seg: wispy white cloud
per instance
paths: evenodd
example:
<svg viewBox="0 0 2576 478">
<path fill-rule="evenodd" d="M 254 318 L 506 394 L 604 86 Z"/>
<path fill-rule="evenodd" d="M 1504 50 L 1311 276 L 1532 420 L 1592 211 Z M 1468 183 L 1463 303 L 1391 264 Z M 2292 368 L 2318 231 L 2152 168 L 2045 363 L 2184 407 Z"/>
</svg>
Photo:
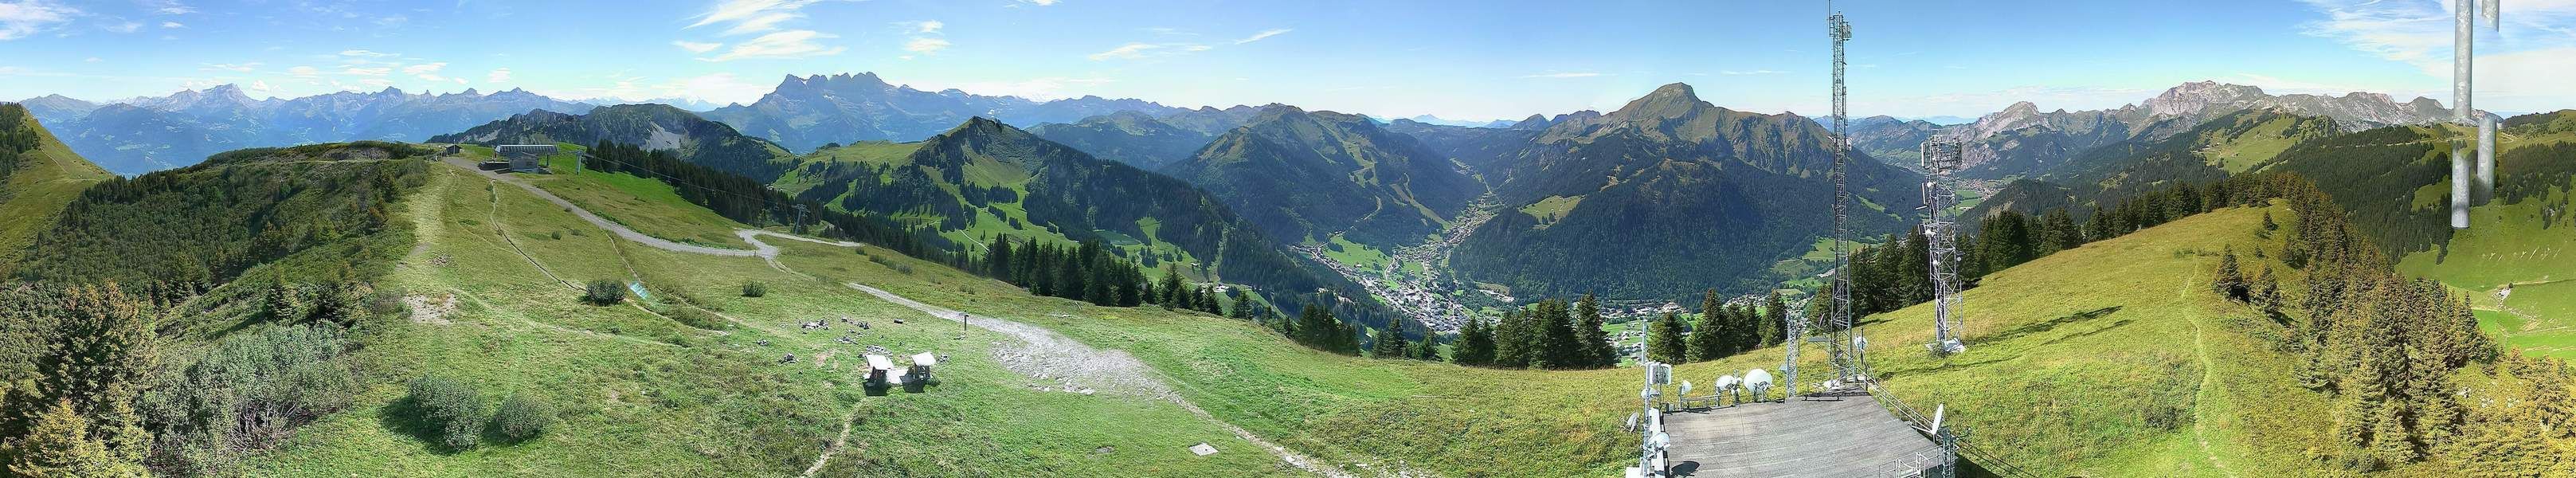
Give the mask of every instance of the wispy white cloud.
<svg viewBox="0 0 2576 478">
<path fill-rule="evenodd" d="M 296 66 L 288 69 L 287 73 L 292 76 L 301 77 L 312 77 L 320 75 L 322 72 L 317 68 L 310 66 Z"/>
<path fill-rule="evenodd" d="M 237 72 L 249 72 L 253 71 L 263 64 L 259 62 L 249 62 L 237 64 L 206 64 L 203 69 L 212 70 L 221 70 Z"/>
<path fill-rule="evenodd" d="M 692 17 L 697 20 L 684 28 L 693 28 L 715 24 L 731 24 L 723 35 L 736 35 L 768 32 L 780 29 L 782 22 L 803 18 L 802 8 L 818 3 L 822 0 L 719 0 L 703 12 Z"/>
<path fill-rule="evenodd" d="M 173 21 L 166 21 L 160 24 L 160 27 L 166 29 L 174 29 L 183 28 L 186 26 L 181 23 Z"/>
<path fill-rule="evenodd" d="M 911 29 L 916 33 L 938 33 L 944 26 L 944 22 L 936 20 L 927 20 L 925 21 L 913 22 L 909 23 Z"/>
<path fill-rule="evenodd" d="M 63 6 L 44 0 L 23 0 L 21 1 L 0 1 L 0 40 L 10 40 L 23 37 L 39 32 L 56 25 L 68 22 L 71 17 L 80 13 L 79 10 Z"/>
<path fill-rule="evenodd" d="M 348 75 L 365 76 L 384 76 L 390 74 L 394 69 L 390 67 L 377 67 L 371 68 L 354 67 L 343 69 L 340 73 Z"/>
<path fill-rule="evenodd" d="M 508 68 L 498 68 L 493 70 L 486 75 L 486 82 L 496 84 L 509 81 L 513 77 L 513 72 Z"/>
<path fill-rule="evenodd" d="M 1059 3 L 1059 0 L 1016 0 L 1021 3 L 1030 4 L 1041 6 L 1050 6 Z"/>
<path fill-rule="evenodd" d="M 720 55 L 704 60 L 717 62 L 744 59 L 792 59 L 834 55 L 843 52 L 846 48 L 819 44 L 814 40 L 836 38 L 838 36 L 807 30 L 789 30 L 764 35 L 736 45 Z"/>
<path fill-rule="evenodd" d="M 1276 29 L 1266 30 L 1238 40 L 1234 41 L 1235 44 L 1244 44 L 1291 32 L 1293 29 L 1284 28 Z"/>
<path fill-rule="evenodd" d="M 436 82 L 443 82 L 449 79 L 436 73 L 448 65 L 444 62 L 411 65 L 403 67 L 402 72 L 424 80 Z"/>
<path fill-rule="evenodd" d="M 1751 75 L 1760 75 L 1781 74 L 1788 73 L 1783 71 L 1764 69 L 1758 69 L 1756 70 L 1725 70 L 1718 72 L 1722 75 L 1738 76 Z"/>
<path fill-rule="evenodd" d="M 154 13 L 164 15 L 179 15 L 191 13 L 198 11 L 177 0 L 156 0 L 144 2 L 145 7 Z"/>
<path fill-rule="evenodd" d="M 126 22 L 114 23 L 101 27 L 109 32 L 121 33 L 132 33 L 140 30 L 143 24 L 139 22 L 133 22 L 130 21 Z"/>
<path fill-rule="evenodd" d="M 694 42 L 679 40 L 675 40 L 671 44 L 692 53 L 705 53 L 714 50 L 723 46 L 723 43 L 710 43 Z"/>
<path fill-rule="evenodd" d="M 1093 54 L 1087 56 L 1090 60 L 1101 61 L 1113 59 L 1133 59 L 1142 58 L 1148 54 L 1164 48 L 1161 44 L 1130 43 L 1112 49 Z"/>
<path fill-rule="evenodd" d="M 397 54 L 389 53 L 376 52 L 368 50 L 358 49 L 356 50 L 345 50 L 338 53 L 340 56 L 356 58 L 376 58 L 398 56 Z"/>
<path fill-rule="evenodd" d="M 1534 74 L 1521 76 L 1521 78 L 1581 78 L 1605 76 L 1605 74 L 1596 72 L 1558 72 L 1554 73 Z"/>
<path fill-rule="evenodd" d="M 905 44 L 904 50 L 922 54 L 934 54 L 941 50 L 948 48 L 951 44 L 947 40 L 936 38 L 913 38 Z"/>
</svg>

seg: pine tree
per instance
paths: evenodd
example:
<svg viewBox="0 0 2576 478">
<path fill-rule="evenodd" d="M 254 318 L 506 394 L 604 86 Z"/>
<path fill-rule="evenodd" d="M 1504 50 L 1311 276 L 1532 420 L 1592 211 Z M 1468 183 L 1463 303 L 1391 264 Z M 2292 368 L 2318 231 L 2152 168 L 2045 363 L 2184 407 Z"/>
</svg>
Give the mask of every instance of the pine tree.
<svg viewBox="0 0 2576 478">
<path fill-rule="evenodd" d="M 1154 294 L 1154 302 L 1168 310 L 1178 307 L 1179 301 L 1183 288 L 1181 273 L 1177 264 L 1167 264 L 1161 283 Z"/>
<path fill-rule="evenodd" d="M 1761 339 L 1761 344 L 1765 346 L 1777 345 L 1781 343 L 1783 331 L 1787 318 L 1787 306 L 1784 299 L 1776 289 L 1767 296 L 1762 316 L 1757 330 Z"/>
<path fill-rule="evenodd" d="M 14 476 L 32 478 L 140 477 L 147 475 L 137 462 L 119 459 L 108 448 L 106 443 L 93 437 L 88 420 L 78 413 L 70 400 L 57 400 L 53 405 L 34 417 L 30 428 L 25 436 L 11 440 L 2 456 L 11 457 L 6 468 Z"/>
<path fill-rule="evenodd" d="M 1494 364 L 1495 344 L 1494 330 L 1485 320 L 1474 317 L 1468 317 L 1462 326 L 1458 338 L 1454 341 L 1451 361 L 1460 365 L 1471 366 L 1486 366 Z"/>
<path fill-rule="evenodd" d="M 1617 365 L 1619 359 L 1616 349 L 1609 340 L 1604 320 L 1600 313 L 1597 298 L 1587 293 L 1578 303 L 1575 311 L 1579 320 L 1576 324 L 1576 335 L 1583 358 L 1588 360 L 1587 364 L 1592 367 L 1601 368 Z"/>
<path fill-rule="evenodd" d="M 1667 364 L 1682 364 L 1688 361 L 1682 330 L 1684 326 L 1676 312 L 1666 312 L 1661 319 L 1649 325 L 1647 352 L 1648 359 Z"/>
<path fill-rule="evenodd" d="M 1533 337 L 1533 329 L 1525 308 L 1506 310 L 1495 326 L 1496 348 L 1494 359 L 1488 365 L 1503 368 L 1528 368 L 1533 365 L 1537 351 Z"/>
<path fill-rule="evenodd" d="M 1391 320 L 1374 335 L 1374 346 L 1370 353 L 1373 357 L 1387 359 L 1404 358 L 1408 356 L 1408 344 L 1403 335 L 1399 320 Z"/>
<path fill-rule="evenodd" d="M 2240 302 L 2249 300 L 2249 288 L 2240 268 L 2238 260 L 2231 247 L 2224 251 L 2213 287 L 2219 293 Z"/>
<path fill-rule="evenodd" d="M 1733 334 L 1724 328 L 1731 322 L 1725 315 L 1725 308 L 1704 310 L 1697 326 L 1686 339 L 1689 359 L 1693 361 L 1708 361 L 1726 357 L 1733 353 L 1725 347 L 1725 338 Z"/>
<path fill-rule="evenodd" d="M 1595 357 L 1582 340 L 1575 323 L 1568 312 L 1566 303 L 1560 299 L 1552 299 L 1533 305 L 1532 318 L 1538 329 L 1538 354 L 1533 361 L 1536 367 L 1551 369 L 1567 369 L 1590 368 L 1596 361 Z"/>
</svg>

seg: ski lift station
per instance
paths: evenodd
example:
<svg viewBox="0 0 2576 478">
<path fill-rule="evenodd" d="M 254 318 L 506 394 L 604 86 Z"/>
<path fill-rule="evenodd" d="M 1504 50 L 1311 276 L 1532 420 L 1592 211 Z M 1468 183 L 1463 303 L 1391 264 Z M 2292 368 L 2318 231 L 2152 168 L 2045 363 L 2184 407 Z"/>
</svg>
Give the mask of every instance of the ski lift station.
<svg viewBox="0 0 2576 478">
<path fill-rule="evenodd" d="M 546 145 L 500 145 L 494 147 L 496 153 L 502 157 L 507 164 L 507 169 L 512 172 L 544 172 L 541 158 L 561 152 L 557 145 L 548 144 Z"/>
</svg>

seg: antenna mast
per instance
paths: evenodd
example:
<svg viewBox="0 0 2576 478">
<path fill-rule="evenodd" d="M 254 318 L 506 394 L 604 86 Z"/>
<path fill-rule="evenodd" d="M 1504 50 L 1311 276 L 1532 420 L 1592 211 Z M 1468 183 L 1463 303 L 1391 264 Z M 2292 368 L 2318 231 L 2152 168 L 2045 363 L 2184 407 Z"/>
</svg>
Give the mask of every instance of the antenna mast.
<svg viewBox="0 0 2576 478">
<path fill-rule="evenodd" d="M 1963 143 L 1956 130 L 1937 131 L 1921 147 L 1923 166 L 1928 176 L 1923 185 L 1923 198 L 1927 216 L 1922 230 L 1927 238 L 1930 280 L 1932 287 L 1936 337 L 1928 346 L 1936 357 L 1965 351 L 1961 320 L 1955 315 L 1959 297 L 1959 256 L 1957 252 L 1957 223 L 1950 210 L 1958 203 L 1956 191 L 1951 187 L 1949 174 L 1963 164 Z"/>
<path fill-rule="evenodd" d="M 1826 382 L 1825 391 L 1864 383 L 1868 376 L 1862 354 L 1863 340 L 1853 327 L 1851 296 L 1850 232 L 1848 222 L 1849 189 L 1847 175 L 1849 156 L 1845 44 L 1851 37 L 1851 26 L 1839 11 L 1830 11 L 1826 20 L 1827 32 L 1832 44 L 1832 129 L 1827 146 L 1833 153 L 1832 176 L 1836 191 L 1832 207 L 1834 274 L 1831 284 L 1827 322 L 1822 334 L 1808 336 L 1805 340 L 1824 342 L 1835 376 Z"/>
</svg>

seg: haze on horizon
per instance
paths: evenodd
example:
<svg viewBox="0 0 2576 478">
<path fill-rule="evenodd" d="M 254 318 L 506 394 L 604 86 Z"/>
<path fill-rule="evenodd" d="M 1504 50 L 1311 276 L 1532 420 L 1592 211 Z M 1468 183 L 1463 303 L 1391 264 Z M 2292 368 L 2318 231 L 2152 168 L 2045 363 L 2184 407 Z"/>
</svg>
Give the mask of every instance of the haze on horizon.
<svg viewBox="0 0 2576 478">
<path fill-rule="evenodd" d="M 1430 114 L 1454 120 L 1516 119 L 1530 114 L 1611 109 L 1663 83 L 1688 82 L 1712 103 L 1750 111 L 1823 113 L 1825 60 L 1821 2 L 1507 2 L 1469 6 L 1438 2 L 1334 2 L 1327 4 L 1167 4 L 1109 0 L 666 0 L 529 4 L 475 0 L 433 3 L 0 0 L 0 57 L 0 101 L 55 94 L 100 101 L 233 83 L 259 98 L 398 88 L 413 92 L 497 91 L 518 87 L 566 99 L 685 99 L 717 104 L 754 101 L 787 75 L 875 72 L 892 84 L 1044 99 L 1090 95 L 1139 98 L 1182 107 L 1277 103 L 1390 117 Z M 2448 102 L 2448 2 L 2435 0 L 2311 0 L 2260 2 L 2011 2 L 1838 1 L 1857 28 L 1850 52 L 1854 115 L 1975 117 L 2021 100 L 2047 109 L 2104 109 L 2138 101 L 2180 82 L 2209 80 L 2258 86 L 2274 93 L 2384 92 L 2402 101 L 2422 95 Z M 2507 113 L 2575 106 L 2576 46 L 2576 1 L 2530 0 L 2511 4 L 2503 32 L 2480 38 L 2480 107 Z"/>
</svg>

